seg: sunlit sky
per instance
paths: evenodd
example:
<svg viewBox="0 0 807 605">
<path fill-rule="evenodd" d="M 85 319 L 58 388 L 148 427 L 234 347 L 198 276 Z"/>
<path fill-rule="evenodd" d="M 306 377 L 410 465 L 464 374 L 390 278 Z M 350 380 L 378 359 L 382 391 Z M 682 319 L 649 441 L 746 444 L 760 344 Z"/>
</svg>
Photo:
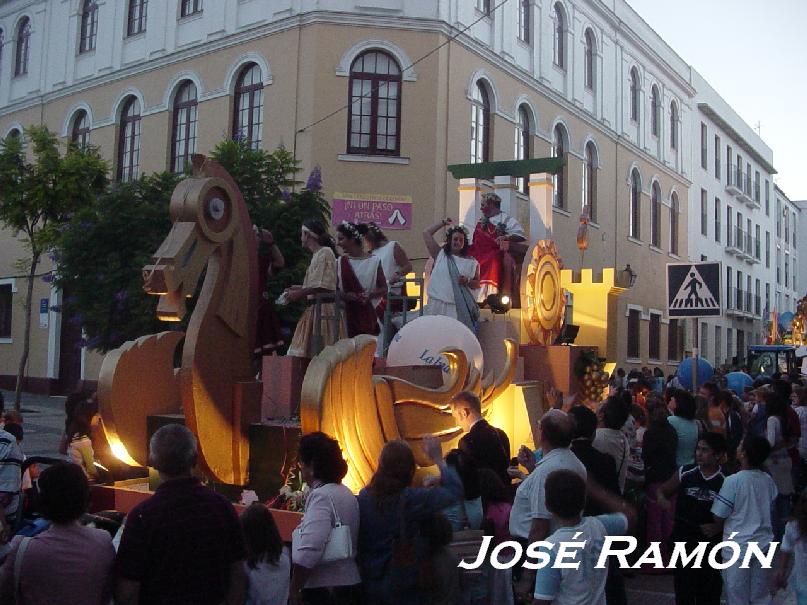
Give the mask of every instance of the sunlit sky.
<svg viewBox="0 0 807 605">
<path fill-rule="evenodd" d="M 761 137 L 773 151 L 773 163 L 778 172 L 774 180 L 793 201 L 807 199 L 807 54 L 807 0 L 674 0 L 627 0 L 640 16 L 687 62 L 693 66 L 751 127 L 756 128 L 759 122 Z"/>
</svg>

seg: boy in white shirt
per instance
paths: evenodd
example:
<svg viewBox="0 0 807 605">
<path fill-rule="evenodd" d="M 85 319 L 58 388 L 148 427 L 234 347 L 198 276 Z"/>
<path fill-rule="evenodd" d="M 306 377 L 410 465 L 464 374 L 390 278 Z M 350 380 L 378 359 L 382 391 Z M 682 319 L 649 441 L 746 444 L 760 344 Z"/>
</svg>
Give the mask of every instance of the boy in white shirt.
<svg viewBox="0 0 807 605">
<path fill-rule="evenodd" d="M 624 535 L 635 518 L 633 510 L 620 499 L 589 482 L 588 494 L 604 508 L 621 512 L 591 517 L 582 517 L 587 488 L 585 481 L 575 472 L 564 470 L 551 472 L 546 481 L 546 507 L 552 514 L 556 531 L 544 540 L 556 545 L 550 552 L 551 562 L 537 571 L 535 584 L 533 605 L 605 605 L 605 585 L 608 572 L 608 565 L 599 570 L 595 567 L 603 547 L 605 535 Z M 564 559 L 565 563 L 581 561 L 578 569 L 555 568 L 554 563 L 558 553 L 558 545 L 564 542 L 584 542 L 586 547 L 576 550 L 574 559 Z"/>
<path fill-rule="evenodd" d="M 738 449 L 738 459 L 741 464 L 741 471 L 726 478 L 711 508 L 716 523 L 702 526 L 705 535 L 716 535 L 722 528 L 723 540 L 735 540 L 744 556 L 749 542 L 756 542 L 765 553 L 773 537 L 771 506 L 779 493 L 771 477 L 762 468 L 772 449 L 766 438 L 748 435 Z M 743 556 L 732 566 L 722 571 L 728 605 L 768 605 L 771 601 L 770 593 L 772 576 L 772 570 L 763 568 L 757 558 L 751 557 L 748 568 L 740 568 Z"/>
</svg>

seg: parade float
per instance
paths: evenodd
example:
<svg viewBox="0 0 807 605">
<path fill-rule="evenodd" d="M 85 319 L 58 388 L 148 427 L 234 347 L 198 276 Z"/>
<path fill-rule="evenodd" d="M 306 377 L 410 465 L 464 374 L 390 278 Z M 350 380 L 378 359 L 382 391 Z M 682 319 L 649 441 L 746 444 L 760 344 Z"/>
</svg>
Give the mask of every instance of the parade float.
<svg viewBox="0 0 807 605">
<path fill-rule="evenodd" d="M 413 446 L 418 464 L 428 465 L 418 444 L 425 434 L 439 437 L 447 452 L 462 435 L 448 407 L 452 396 L 464 389 L 481 396 L 484 416 L 508 433 L 514 452 L 521 443 L 532 444 L 539 419 L 548 407 L 573 399 L 590 406 L 602 399 L 617 347 L 611 330 L 618 296 L 629 286 L 614 269 L 573 271 L 565 269 L 552 236 L 552 175 L 563 167 L 562 157 L 448 167 L 459 182 L 459 219 L 473 226 L 485 183 L 496 183 L 505 210 L 520 212 L 528 234 L 524 243 L 502 242 L 506 276 L 502 303 L 484 311 L 476 334 L 443 318 L 439 332 L 425 324 L 438 318 L 417 316 L 399 332 L 383 359 L 376 354 L 377 339 L 368 335 L 342 340 L 321 350 L 310 362 L 292 364 L 279 357 L 264 357 L 263 382 L 256 379 L 251 359 L 258 294 L 256 243 L 247 209 L 233 180 L 217 163 L 194 155 L 193 174 L 179 183 L 169 204 L 173 227 L 143 272 L 145 290 L 161 298 L 156 311 L 161 320 L 178 321 L 186 314 L 186 300 L 199 293 L 186 332 L 170 331 L 142 337 L 108 353 L 102 365 L 98 391 L 101 416 L 113 454 L 129 465 L 148 466 L 148 439 L 162 424 L 184 422 L 199 439 L 200 471 L 215 488 L 237 501 L 247 494 L 294 509 L 297 498 L 296 451 L 300 435 L 321 430 L 339 439 L 350 468 L 345 483 L 356 492 L 373 476 L 383 444 L 392 439 L 404 439 Z M 96 506 L 127 511 L 156 485 L 153 476 L 148 486 L 124 482 L 98 490 Z M 515 210 L 513 190 L 519 177 L 529 180 L 527 204 Z M 574 297 L 575 328 L 563 320 L 569 293 Z M 297 521 L 293 513 L 277 512 L 283 534 Z M 585 221 L 581 221 L 578 248 L 586 245 Z M 415 351 L 415 358 L 403 354 L 407 347 Z"/>
</svg>

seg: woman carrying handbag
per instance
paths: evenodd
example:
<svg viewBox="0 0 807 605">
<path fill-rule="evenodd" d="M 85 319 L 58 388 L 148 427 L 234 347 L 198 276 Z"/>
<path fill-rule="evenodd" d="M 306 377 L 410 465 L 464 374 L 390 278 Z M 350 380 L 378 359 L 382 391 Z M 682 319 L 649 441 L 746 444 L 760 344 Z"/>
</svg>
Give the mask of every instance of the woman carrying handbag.
<svg viewBox="0 0 807 605">
<path fill-rule="evenodd" d="M 361 603 L 361 584 L 356 560 L 359 526 L 359 507 L 355 496 L 341 482 L 347 472 L 347 464 L 343 458 L 338 442 L 320 431 L 303 436 L 300 441 L 298 456 L 303 480 L 310 486 L 302 521 L 293 534 L 292 557 L 293 568 L 289 603 L 297 605 L 357 605 Z"/>
</svg>

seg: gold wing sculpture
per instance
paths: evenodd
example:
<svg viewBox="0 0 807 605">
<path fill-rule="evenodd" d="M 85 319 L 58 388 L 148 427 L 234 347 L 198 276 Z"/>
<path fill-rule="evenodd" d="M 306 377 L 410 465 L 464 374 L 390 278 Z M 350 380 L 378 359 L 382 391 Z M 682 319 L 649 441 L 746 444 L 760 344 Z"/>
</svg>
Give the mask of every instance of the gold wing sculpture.
<svg viewBox="0 0 807 605">
<path fill-rule="evenodd" d="M 355 491 L 366 485 L 376 470 L 381 449 L 388 440 L 403 439 L 412 445 L 418 465 L 425 467 L 431 464 L 418 445 L 424 435 L 434 435 L 449 447 L 455 443 L 461 433 L 451 414 L 449 402 L 461 390 L 471 390 L 481 396 L 484 414 L 491 404 L 510 384 L 516 372 L 517 346 L 514 340 L 506 339 L 507 363 L 497 375 L 492 372 L 483 377 L 470 366 L 464 353 L 456 348 L 441 352 L 448 359 L 450 379 L 447 384 L 437 389 L 426 388 L 393 376 L 374 376 L 372 370 L 376 344 L 375 337 L 362 335 L 352 339 L 346 339 L 326 348 L 311 361 L 303 382 L 301 400 L 301 421 L 303 434 L 321 430 L 340 441 L 349 469 L 344 483 Z"/>
</svg>

